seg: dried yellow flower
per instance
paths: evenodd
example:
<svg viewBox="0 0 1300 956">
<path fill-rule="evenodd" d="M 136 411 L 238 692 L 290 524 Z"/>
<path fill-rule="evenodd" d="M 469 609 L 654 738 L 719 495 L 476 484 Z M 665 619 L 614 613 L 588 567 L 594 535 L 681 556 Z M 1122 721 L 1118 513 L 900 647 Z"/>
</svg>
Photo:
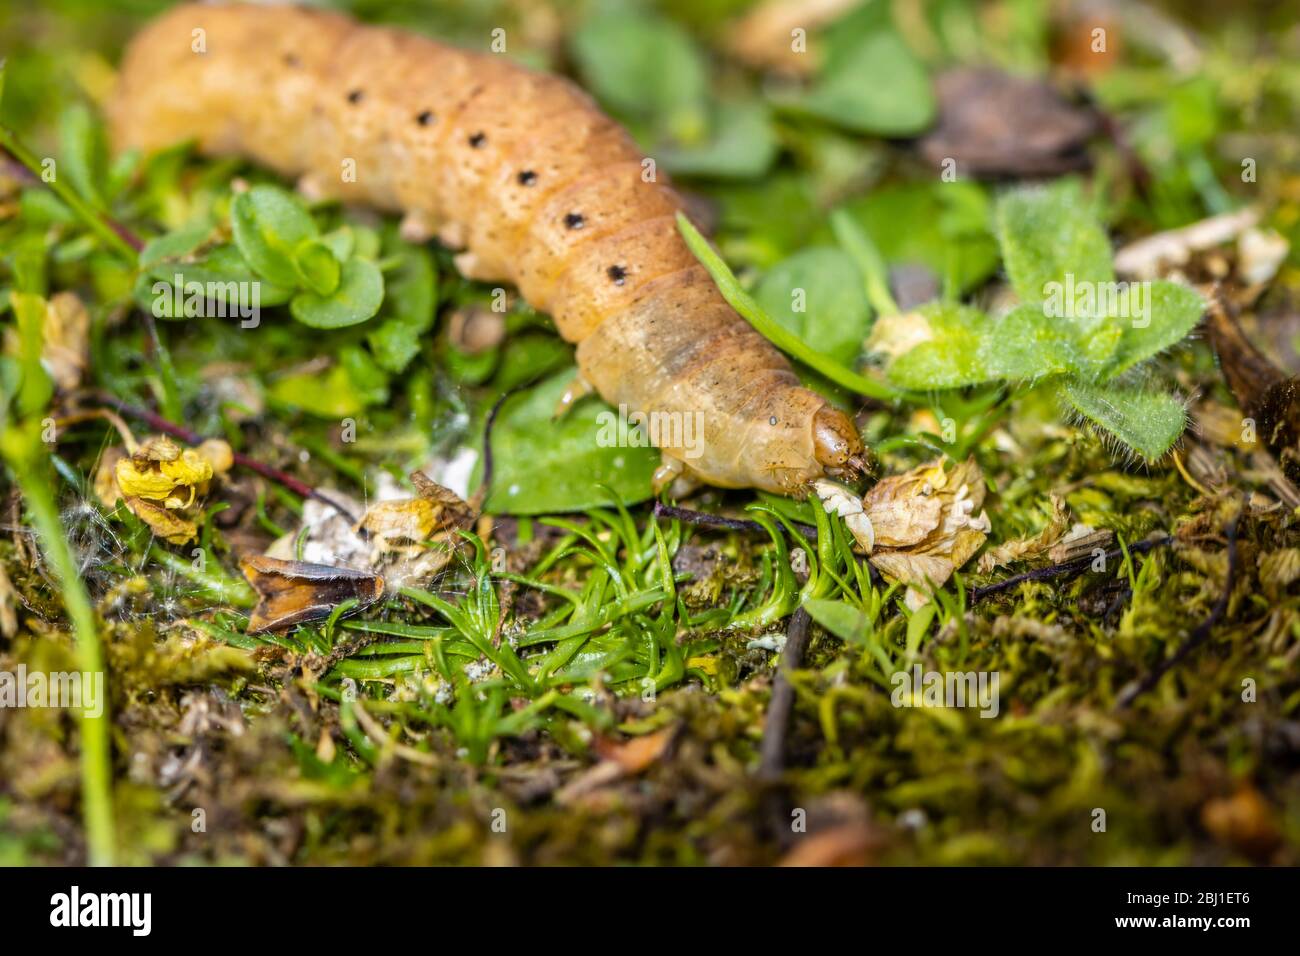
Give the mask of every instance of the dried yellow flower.
<svg viewBox="0 0 1300 956">
<path fill-rule="evenodd" d="M 120 500 L 159 537 L 172 544 L 184 544 L 195 539 L 198 532 L 196 519 L 185 512 L 206 494 L 214 476 L 229 470 L 233 463 L 233 453 L 226 442 L 219 440 L 204 441 L 197 449 L 183 448 L 167 436 L 156 436 L 143 441 L 129 457 L 121 448 L 108 449 L 102 458 L 96 474 L 94 487 L 97 496 L 106 507 L 113 507 Z"/>
<path fill-rule="evenodd" d="M 182 509 L 190 507 L 199 495 L 205 493 L 214 473 L 212 463 L 193 449 L 181 449 L 171 438 L 157 437 L 147 440 L 131 457 L 120 460 L 116 466 L 116 477 L 119 490 L 127 498 L 133 497 L 162 502 L 165 507 L 172 509 Z"/>
<path fill-rule="evenodd" d="M 866 351 L 882 355 L 892 360 L 933 339 L 934 333 L 927 319 L 917 311 L 880 316 L 876 321 L 866 342 Z"/>
</svg>

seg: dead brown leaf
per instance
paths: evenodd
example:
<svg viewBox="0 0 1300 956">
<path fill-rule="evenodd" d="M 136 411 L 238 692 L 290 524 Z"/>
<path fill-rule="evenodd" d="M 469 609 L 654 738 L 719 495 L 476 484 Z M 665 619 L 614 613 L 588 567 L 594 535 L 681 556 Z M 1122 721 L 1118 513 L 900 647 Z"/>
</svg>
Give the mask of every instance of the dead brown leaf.
<svg viewBox="0 0 1300 956">
<path fill-rule="evenodd" d="M 851 867 L 866 866 L 872 863 L 875 850 L 880 842 L 878 834 L 868 825 L 860 822 L 850 822 L 803 837 L 780 861 L 778 865 L 784 867 Z"/>
<path fill-rule="evenodd" d="M 962 68 L 947 71 L 937 78 L 938 119 L 935 128 L 919 142 L 922 155 L 938 168 L 954 160 L 960 176 L 995 177 L 1036 177 L 1058 175 L 1090 166 L 1085 146 L 1098 130 L 1097 116 L 1090 110 L 1073 105 L 1045 81 L 1015 76 L 991 68 Z"/>
<path fill-rule="evenodd" d="M 675 736 L 677 728 L 673 725 L 651 733 L 635 737 L 625 742 L 619 742 L 598 736 L 592 747 L 602 759 L 616 763 L 627 775 L 641 772 L 663 756 Z"/>
<path fill-rule="evenodd" d="M 1201 817 L 1203 825 L 1217 840 L 1253 857 L 1264 858 L 1270 854 L 1281 838 L 1274 809 L 1255 788 L 1247 784 L 1230 797 L 1210 800 L 1202 808 Z"/>
<path fill-rule="evenodd" d="M 678 725 L 672 725 L 623 743 L 597 737 L 593 748 L 602 757 L 601 761 L 575 777 L 554 794 L 556 801 L 563 805 L 590 798 L 599 791 L 627 777 L 644 771 L 664 755 L 677 733 Z"/>
<path fill-rule="evenodd" d="M 979 573 L 988 573 L 1001 566 L 1035 557 L 1047 551 L 1064 536 L 1069 526 L 1068 510 L 1063 499 L 1055 493 L 1050 493 L 1051 512 L 1047 524 L 1038 534 L 1029 537 L 1011 540 L 991 549 L 982 556 L 977 566 Z"/>
<path fill-rule="evenodd" d="M 241 570 L 260 598 L 251 616 L 248 629 L 249 634 L 286 630 L 294 625 L 327 618 L 338 605 L 356 599 L 358 610 L 375 603 L 384 593 L 384 578 L 364 571 L 251 555 L 240 562 Z"/>
</svg>

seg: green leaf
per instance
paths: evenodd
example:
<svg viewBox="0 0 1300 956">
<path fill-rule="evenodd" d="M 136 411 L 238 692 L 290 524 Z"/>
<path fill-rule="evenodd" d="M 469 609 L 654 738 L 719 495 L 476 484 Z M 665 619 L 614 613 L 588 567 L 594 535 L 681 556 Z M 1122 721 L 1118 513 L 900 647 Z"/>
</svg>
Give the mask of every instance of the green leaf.
<svg viewBox="0 0 1300 956">
<path fill-rule="evenodd" d="M 236 196 L 231 206 L 231 221 L 234 239 L 245 259 L 257 273 L 279 285 L 294 287 L 301 283 L 294 261 L 295 250 L 303 240 L 316 237 L 318 233 L 315 223 L 300 200 L 289 192 L 274 186 L 258 185 Z"/>
<path fill-rule="evenodd" d="M 629 10 L 612 9 L 587 19 L 572 36 L 572 52 L 587 86 L 604 103 L 623 115 L 654 122 L 660 131 L 670 133 L 680 140 L 700 139 L 705 122 L 704 105 L 709 88 L 704 60 L 688 33 L 681 26 L 657 15 Z"/>
<path fill-rule="evenodd" d="M 33 186 L 23 189 L 20 195 L 19 217 L 30 226 L 46 226 L 52 224 L 71 224 L 77 222 L 77 215 L 52 192 L 42 187 Z"/>
<path fill-rule="evenodd" d="M 1081 415 L 1147 460 L 1156 460 L 1168 452 L 1185 427 L 1186 416 L 1183 404 L 1176 397 L 1135 387 L 1111 385 L 1101 386 L 1089 384 L 1076 379 L 1067 379 L 1060 389 L 1063 399 Z"/>
<path fill-rule="evenodd" d="M 356 235 L 352 227 L 344 225 L 321 236 L 321 241 L 330 248 L 337 260 L 341 263 L 346 261 L 353 256 L 357 243 Z M 374 258 L 374 254 L 362 258 Z"/>
<path fill-rule="evenodd" d="M 996 271 L 999 263 L 998 247 L 990 228 L 992 205 L 984 187 L 974 182 L 961 181 L 949 183 L 912 183 L 875 189 L 865 196 L 848 203 L 842 208 L 872 240 L 888 265 L 923 264 L 942 279 L 946 288 L 955 296 L 981 283 Z"/>
<path fill-rule="evenodd" d="M 301 283 L 320 296 L 330 296 L 340 285 L 340 260 L 330 246 L 318 239 L 310 238 L 301 242 L 295 250 L 293 262 Z"/>
<path fill-rule="evenodd" d="M 812 89 L 798 98 L 777 101 L 783 105 L 857 132 L 888 136 L 908 136 L 924 130 L 935 117 L 936 104 L 929 77 L 921 63 L 892 28 L 884 26 L 859 35 L 852 42 L 832 51 Z"/>
<path fill-rule="evenodd" d="M 9 297 L 13 308 L 19 340 L 19 357 L 21 365 L 21 384 L 18 394 L 18 408 L 23 414 L 32 415 L 40 412 L 47 407 L 54 392 L 54 382 L 41 362 L 47 303 L 42 296 L 32 293 L 11 292 Z"/>
<path fill-rule="evenodd" d="M 1199 293 L 1187 286 L 1165 281 L 1154 281 L 1138 287 L 1146 290 L 1140 299 L 1146 303 L 1146 314 L 1129 318 L 1123 326 L 1121 337 L 1108 374 L 1114 376 L 1176 344 L 1189 334 L 1199 322 L 1205 310 L 1205 304 Z M 1138 325 L 1144 321 L 1150 324 Z"/>
<path fill-rule="evenodd" d="M 632 446 L 643 438 L 629 429 L 607 405 L 594 399 L 581 402 L 560 420 L 552 419 L 557 402 L 576 372 L 571 369 L 555 375 L 535 387 L 510 397 L 499 412 L 492 433 L 494 469 L 485 509 L 496 514 L 534 514 L 580 510 L 611 504 L 608 493 L 599 486 L 608 486 L 629 505 L 651 497 L 651 478 L 661 459 L 657 449 Z"/>
<path fill-rule="evenodd" d="M 1114 279 L 1111 250 L 1108 237 L 1083 197 L 1077 180 L 1065 179 L 1049 187 L 1033 187 L 1014 190 L 1004 195 L 997 204 L 995 222 L 1005 267 L 1017 295 L 1026 303 L 1045 302 L 1052 293 L 1049 283 L 1064 283 L 1069 275 L 1074 284 L 1108 282 Z"/>
<path fill-rule="evenodd" d="M 107 151 L 102 128 L 87 107 L 76 105 L 61 113 L 59 126 L 61 155 L 56 174 L 65 176 L 80 196 L 93 205 L 102 208 L 104 204 L 103 187 L 107 177 Z"/>
<path fill-rule="evenodd" d="M 837 384 L 862 395 L 882 399 L 896 399 L 902 396 L 883 382 L 859 374 L 813 349 L 774 319 L 740 284 L 725 262 L 685 216 L 679 212 L 677 216 L 678 228 L 691 251 L 710 273 L 725 300 L 761 334 L 780 349 Z"/>
<path fill-rule="evenodd" d="M 764 175 L 775 160 L 779 146 L 767 106 L 758 100 L 719 103 L 714 110 L 714 122 L 711 134 L 705 142 L 689 146 L 666 146 L 656 150 L 656 155 L 664 168 L 676 175 L 699 176 L 723 179 L 751 179 Z"/>
<path fill-rule="evenodd" d="M 200 220 L 150 240 L 139 253 L 138 263 L 141 269 L 148 269 L 167 260 L 176 260 L 191 255 L 209 239 L 213 232 L 212 224 L 206 220 Z"/>
<path fill-rule="evenodd" d="M 389 372 L 402 372 L 419 352 L 422 339 L 433 324 L 436 310 L 438 278 L 433 256 L 427 248 L 402 244 L 398 264 L 385 281 L 384 317 L 368 335 L 367 340 L 378 364 Z"/>
<path fill-rule="evenodd" d="M 142 253 L 141 262 L 148 261 L 134 287 L 134 297 L 138 304 L 156 317 L 164 319 L 184 319 L 206 314 L 211 304 L 224 305 L 227 316 L 237 314 L 232 307 L 252 305 L 254 295 L 258 309 L 287 303 L 293 290 L 261 279 L 244 260 L 239 250 L 230 242 L 219 245 L 190 260 L 191 253 L 207 239 L 206 227 L 198 227 L 192 232 L 184 230 L 155 240 L 147 245 Z M 203 287 L 199 294 L 190 283 L 200 283 Z"/>
<path fill-rule="evenodd" d="M 338 288 L 328 296 L 322 296 L 310 291 L 298 292 L 290 302 L 290 311 L 295 319 L 305 325 L 322 329 L 335 329 L 362 323 L 378 313 L 384 297 L 384 279 L 379 269 L 372 261 L 353 258 L 342 264 Z"/>
<path fill-rule="evenodd" d="M 847 253 L 863 280 L 865 293 L 871 306 L 881 315 L 892 315 L 900 311 L 889 285 L 888 270 L 878 247 L 870 236 L 852 216 L 842 209 L 836 209 L 829 215 L 829 223 L 839 245 Z"/>
<path fill-rule="evenodd" d="M 870 621 L 865 613 L 844 601 L 807 598 L 802 603 L 802 607 L 806 610 L 813 620 L 832 634 L 849 644 L 861 645 L 866 642 L 871 631 Z"/>
<path fill-rule="evenodd" d="M 766 274 L 755 290 L 754 297 L 776 322 L 796 335 L 811 348 L 850 368 L 861 353 L 863 341 L 870 327 L 870 315 L 861 275 L 850 256 L 838 249 L 826 247 L 811 247 L 784 260 Z"/>
<path fill-rule="evenodd" d="M 385 402 L 388 397 L 387 377 L 362 348 L 348 346 L 339 350 L 338 362 L 324 372 L 295 374 L 278 379 L 269 388 L 267 394 L 273 401 L 325 419 L 336 419 L 361 413 L 365 408 Z"/>
</svg>

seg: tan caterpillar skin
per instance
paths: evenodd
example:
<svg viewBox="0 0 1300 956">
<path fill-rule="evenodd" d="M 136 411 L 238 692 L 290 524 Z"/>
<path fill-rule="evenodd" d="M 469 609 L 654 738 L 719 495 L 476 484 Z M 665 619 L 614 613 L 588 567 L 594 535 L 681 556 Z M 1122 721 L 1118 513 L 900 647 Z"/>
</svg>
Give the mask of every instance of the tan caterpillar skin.
<svg viewBox="0 0 1300 956">
<path fill-rule="evenodd" d="M 580 375 L 609 402 L 639 413 L 671 413 L 703 423 L 703 441 L 665 448 L 661 482 L 681 473 L 723 487 L 751 487 L 800 496 L 815 477 L 855 471 L 862 446 L 850 419 L 799 383 L 785 358 L 729 307 L 680 237 L 674 219 L 684 203 L 667 184 L 643 180 L 642 156 L 628 135 L 571 82 L 523 68 L 500 55 L 471 53 L 393 29 L 367 27 L 334 13 L 288 7 L 185 5 L 172 10 L 145 28 L 129 45 L 109 113 L 115 145 L 152 150 L 194 138 L 204 153 L 242 155 L 299 181 L 305 191 L 406 214 L 405 226 L 463 250 L 456 263 L 472 279 L 512 282 L 531 305 L 552 315 L 563 338 L 576 344 Z"/>
</svg>

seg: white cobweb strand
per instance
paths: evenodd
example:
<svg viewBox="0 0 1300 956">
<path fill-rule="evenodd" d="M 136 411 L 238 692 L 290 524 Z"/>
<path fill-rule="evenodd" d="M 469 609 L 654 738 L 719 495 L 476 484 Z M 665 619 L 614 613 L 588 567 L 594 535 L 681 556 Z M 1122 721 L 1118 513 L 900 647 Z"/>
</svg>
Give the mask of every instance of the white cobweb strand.
<svg viewBox="0 0 1300 956">
<path fill-rule="evenodd" d="M 874 550 L 875 538 L 873 526 L 869 518 L 864 512 L 861 499 L 855 495 L 853 491 L 845 486 L 827 479 L 816 479 L 813 484 L 814 491 L 820 499 L 826 512 L 837 515 L 844 520 L 846 526 L 863 552 L 869 555 Z"/>
</svg>

